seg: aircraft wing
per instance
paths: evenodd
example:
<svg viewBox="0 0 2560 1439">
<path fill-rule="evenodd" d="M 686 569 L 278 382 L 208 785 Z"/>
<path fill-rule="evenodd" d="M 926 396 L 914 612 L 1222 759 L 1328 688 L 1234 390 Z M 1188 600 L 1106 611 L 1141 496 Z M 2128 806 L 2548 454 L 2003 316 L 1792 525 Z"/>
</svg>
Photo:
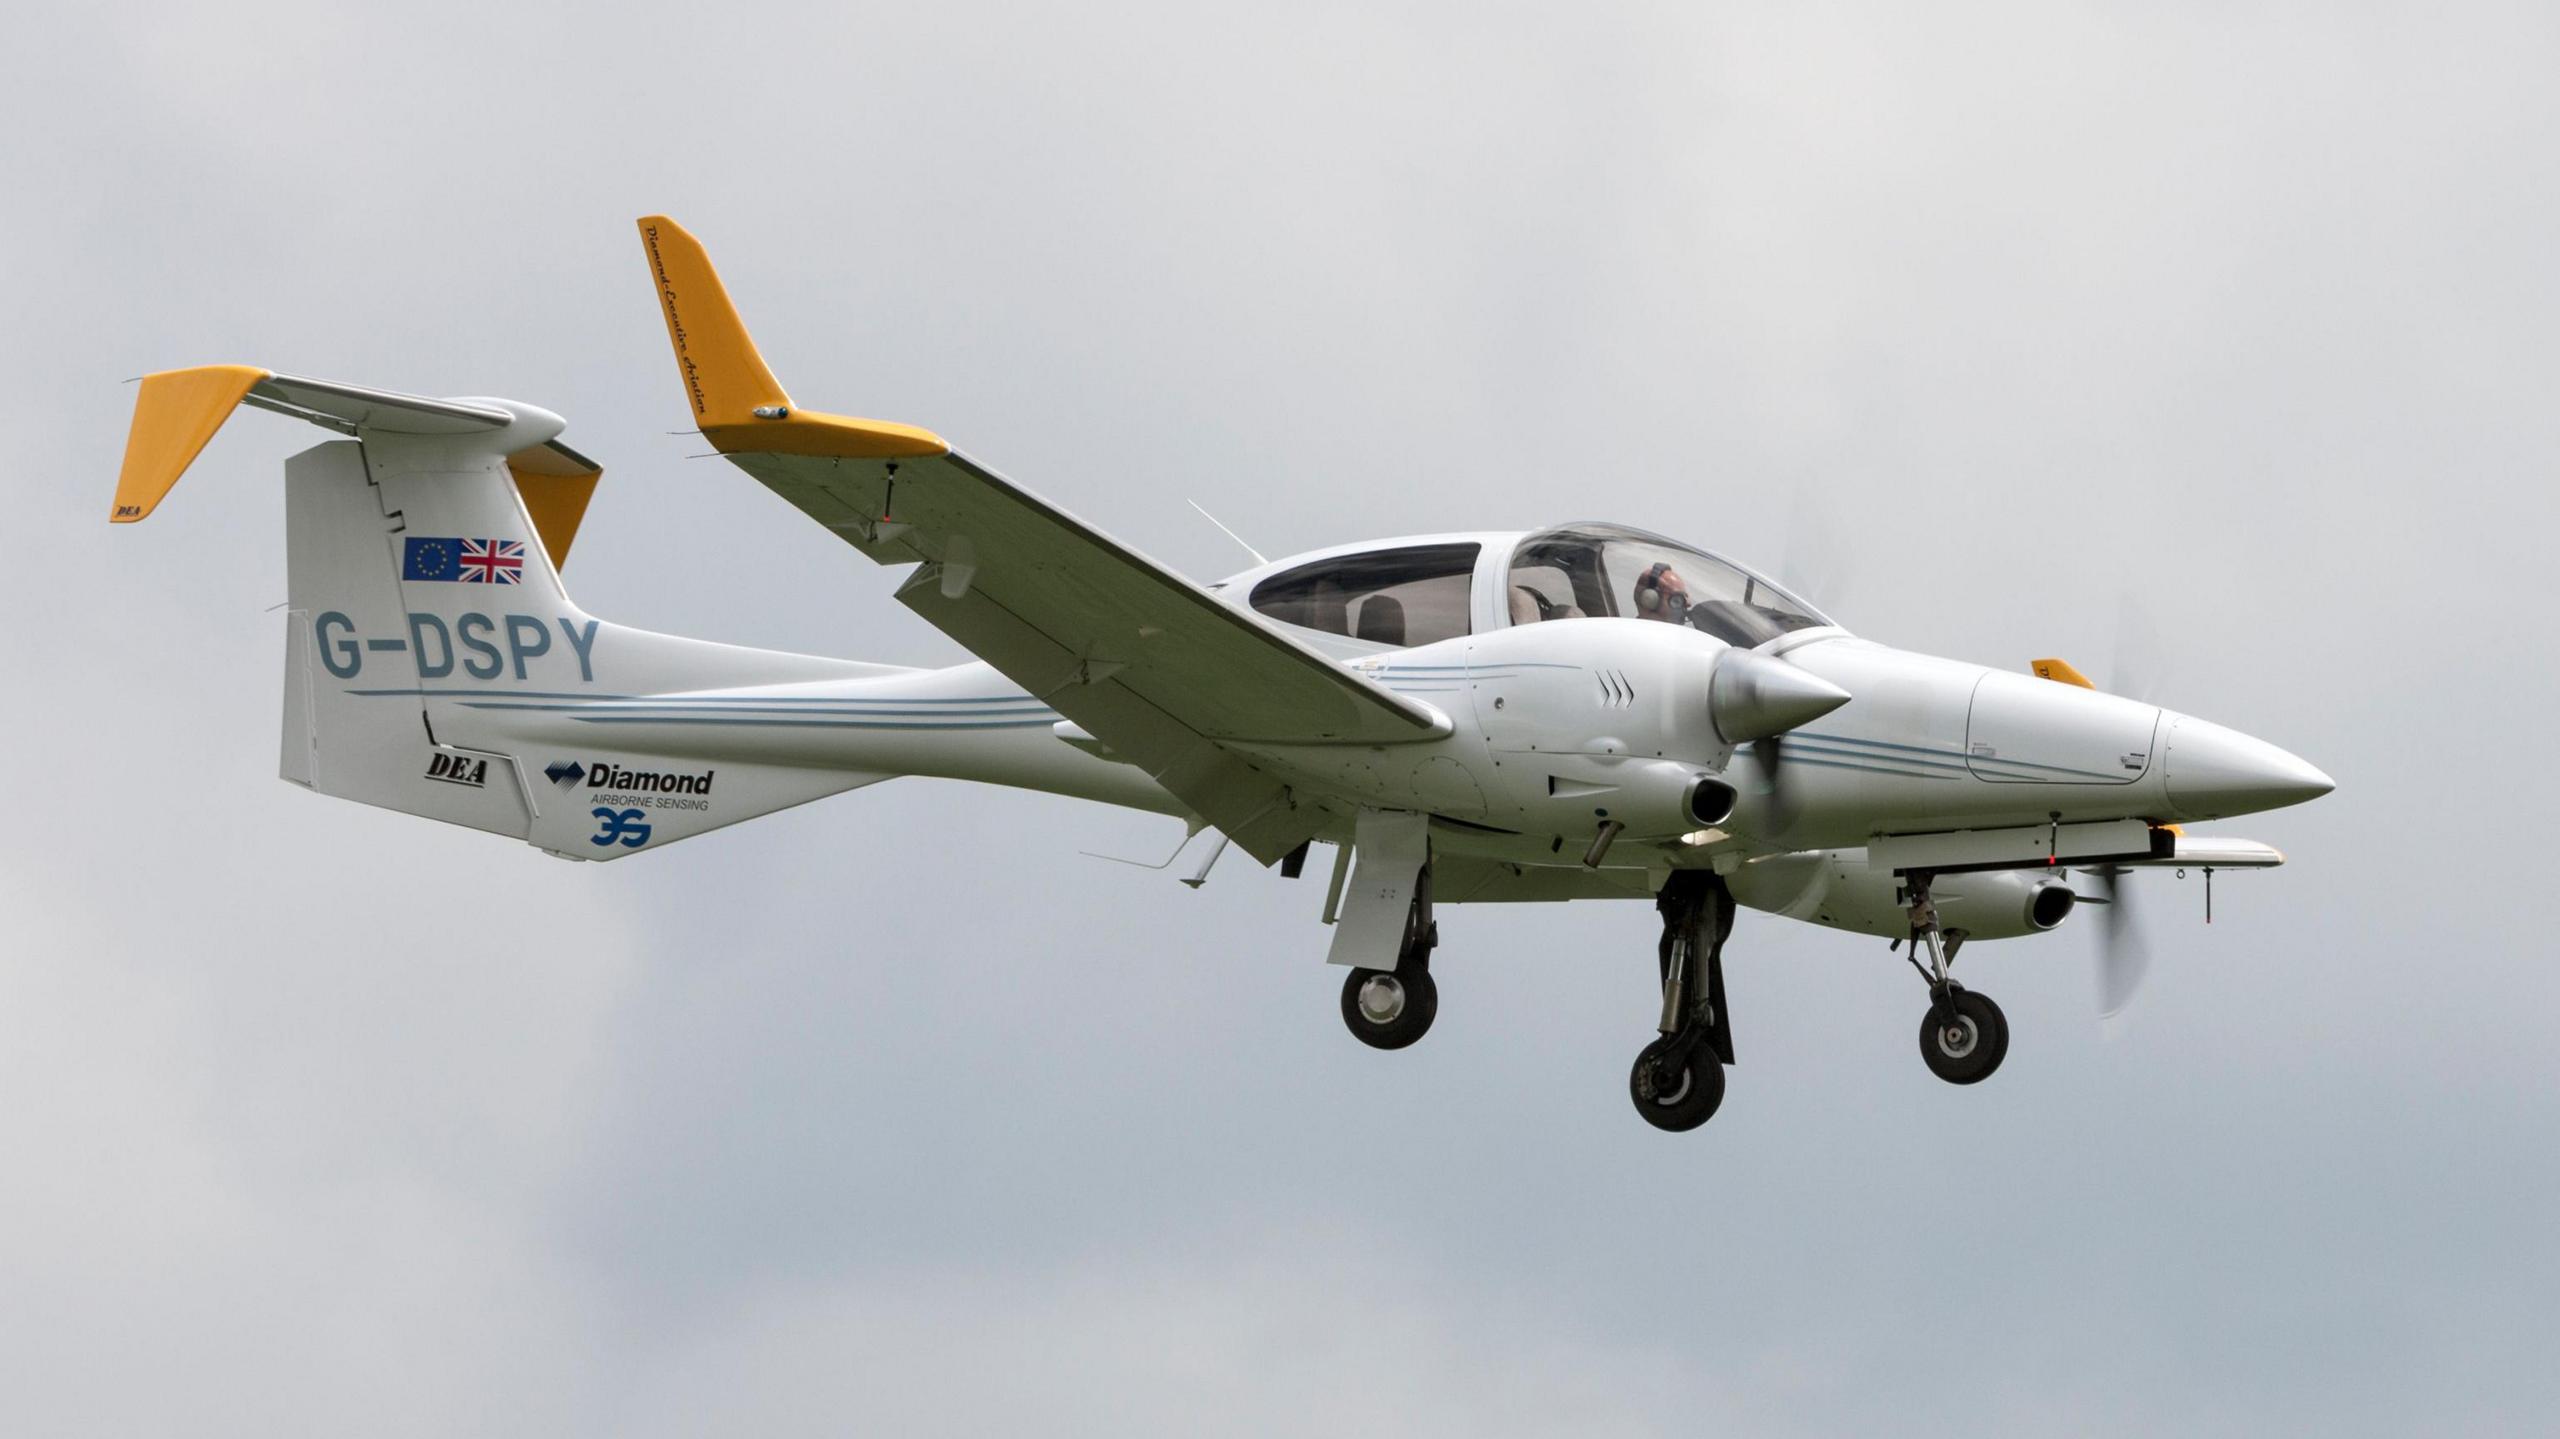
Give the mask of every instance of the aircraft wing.
<svg viewBox="0 0 2560 1439">
<path fill-rule="evenodd" d="M 1090 734 L 1114 757 L 1138 766 L 1266 864 L 1301 843 L 1317 825 L 1282 784 L 1227 749 L 1230 743 L 1379 745 L 1432 739 L 1449 733 L 1449 720 L 1431 707 L 1377 685 L 954 450 L 938 436 L 916 427 L 798 410 L 763 363 L 700 244 L 671 220 L 655 216 L 638 222 L 682 376 L 703 435 L 745 471 L 878 563 L 919 566 L 898 593 L 903 603 Z"/>
</svg>

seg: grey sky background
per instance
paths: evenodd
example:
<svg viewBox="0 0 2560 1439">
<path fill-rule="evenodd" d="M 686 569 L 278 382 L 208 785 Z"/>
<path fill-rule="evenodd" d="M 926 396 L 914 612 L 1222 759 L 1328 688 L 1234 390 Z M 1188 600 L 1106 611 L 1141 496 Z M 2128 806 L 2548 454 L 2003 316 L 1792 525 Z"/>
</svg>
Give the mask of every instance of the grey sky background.
<svg viewBox="0 0 2560 1439">
<path fill-rule="evenodd" d="M 19 1433 L 2120 1433 L 2545 1433 L 2560 1406 L 2554 969 L 2545 957 L 2552 649 L 2560 23 L 2542 6 L 972 7 L 60 6 L 12 14 L 0 84 L 0 270 L 8 279 L 1 725 L 13 818 L 0 840 L 0 1426 Z M 1612 517 L 1801 575 L 1862 634 L 1997 665 L 2052 652 L 2304 754 L 2341 782 L 2316 805 L 2217 828 L 2280 844 L 2293 865 L 2216 886 L 2149 877 L 2152 982 L 2122 1034 L 2099 1034 L 2084 931 L 1967 952 L 2017 1035 L 2004 1072 L 1972 1091 L 1933 1081 L 1914 1053 L 1920 988 L 1880 944 L 1745 915 L 1730 962 L 1741 1062 L 1713 1125 L 1665 1137 L 1627 1112 L 1625 1069 L 1651 1026 L 1653 915 L 1637 904 L 1448 910 L 1431 1038 L 1382 1055 L 1342 1033 L 1314 877 L 1292 884 L 1231 857 L 1203 892 L 1075 851 L 1160 856 L 1173 825 L 1033 795 L 900 781 L 609 867 L 308 795 L 274 779 L 283 587 L 280 462 L 315 433 L 244 413 L 149 525 L 104 523 L 136 373 L 230 359 L 436 394 L 502 394 L 558 409 L 608 474 L 566 578 L 598 614 L 711 638 L 918 664 L 957 660 L 871 567 L 675 430 L 686 422 L 630 220 L 663 209 L 703 236 L 784 383 L 807 405 L 924 423 L 1145 550 L 1205 579 L 1243 563 L 1186 498 L 1273 554 L 1370 535 Z"/>
</svg>

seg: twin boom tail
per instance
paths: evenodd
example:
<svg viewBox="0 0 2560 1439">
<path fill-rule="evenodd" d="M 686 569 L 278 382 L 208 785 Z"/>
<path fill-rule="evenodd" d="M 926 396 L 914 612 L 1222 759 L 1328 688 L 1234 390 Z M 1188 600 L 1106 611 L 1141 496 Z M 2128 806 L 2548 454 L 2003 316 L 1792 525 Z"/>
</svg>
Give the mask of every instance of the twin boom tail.
<svg viewBox="0 0 2560 1439">
<path fill-rule="evenodd" d="M 437 400 L 221 366 L 161 373 L 144 380 L 112 519 L 129 524 L 150 514 L 237 404 L 294 415 L 344 434 L 286 462 L 289 606 L 280 766 L 283 777 L 321 793 L 514 837 L 565 858 L 611 860 L 902 773 L 980 778 L 1163 808 L 1135 773 L 1057 743 L 1055 714 L 981 666 L 918 670 L 716 644 L 617 626 L 579 610 L 558 575 L 600 471 L 557 439 L 564 422 L 537 408 L 495 399 Z"/>
</svg>

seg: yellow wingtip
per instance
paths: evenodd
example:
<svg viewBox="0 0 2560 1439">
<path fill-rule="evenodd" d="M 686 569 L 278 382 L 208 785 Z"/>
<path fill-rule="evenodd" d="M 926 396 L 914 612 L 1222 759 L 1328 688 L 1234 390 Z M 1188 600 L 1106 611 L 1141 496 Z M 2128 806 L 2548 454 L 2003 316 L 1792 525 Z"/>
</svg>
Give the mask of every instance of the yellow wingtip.
<svg viewBox="0 0 2560 1439">
<path fill-rule="evenodd" d="M 2031 670 L 2039 678 L 2089 689 L 2096 688 L 2084 675 L 2066 661 L 2058 658 L 2044 658 L 2031 661 Z"/>
<path fill-rule="evenodd" d="M 150 515 L 254 385 L 269 377 L 269 371 L 245 365 L 214 365 L 152 373 L 141 380 L 111 513 L 111 523 L 135 523 Z"/>
<path fill-rule="evenodd" d="M 637 221 L 682 381 L 699 424 L 704 428 L 747 423 L 758 408 L 790 407 L 789 398 L 762 359 L 701 244 L 670 217 L 659 215 Z"/>
<path fill-rule="evenodd" d="M 684 388 L 702 434 L 722 453 L 768 453 L 856 458 L 922 457 L 948 453 L 950 445 L 929 430 L 892 422 L 799 411 L 765 363 L 699 241 L 669 216 L 652 215 L 637 221 Z"/>
</svg>

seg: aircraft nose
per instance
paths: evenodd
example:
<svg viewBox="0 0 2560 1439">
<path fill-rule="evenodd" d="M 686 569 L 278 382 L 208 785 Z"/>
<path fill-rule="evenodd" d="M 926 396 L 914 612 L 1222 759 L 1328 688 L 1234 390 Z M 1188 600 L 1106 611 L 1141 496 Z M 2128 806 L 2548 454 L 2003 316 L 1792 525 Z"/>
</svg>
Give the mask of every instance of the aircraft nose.
<svg viewBox="0 0 2560 1439">
<path fill-rule="evenodd" d="M 2169 716 L 2164 772 L 2169 801 L 2183 819 L 2205 820 L 2279 808 L 2321 797 L 2335 789 L 2334 781 L 2313 765 L 2278 747 L 2232 729 L 2183 715 Z"/>
</svg>

